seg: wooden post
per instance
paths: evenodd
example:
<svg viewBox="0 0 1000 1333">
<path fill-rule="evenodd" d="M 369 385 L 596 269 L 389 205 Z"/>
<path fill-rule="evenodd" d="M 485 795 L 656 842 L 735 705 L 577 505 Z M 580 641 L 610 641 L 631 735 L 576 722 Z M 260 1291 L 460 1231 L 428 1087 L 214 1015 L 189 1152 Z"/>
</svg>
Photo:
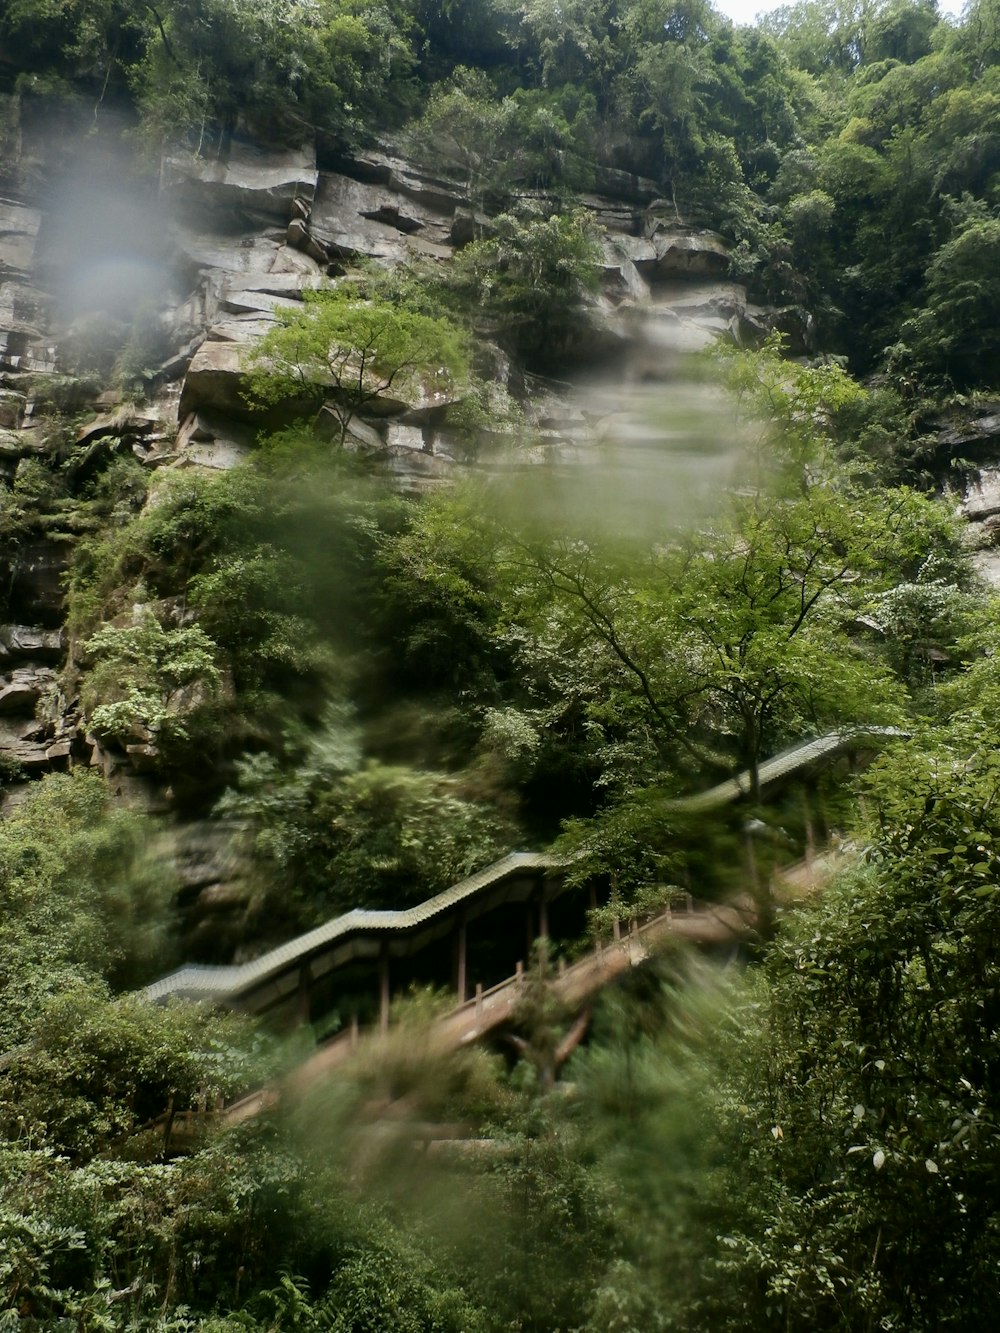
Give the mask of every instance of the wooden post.
<svg viewBox="0 0 1000 1333">
<path fill-rule="evenodd" d="M 751 896 L 759 909 L 761 901 L 761 887 L 753 832 L 749 821 L 744 826 L 743 835 L 745 872 Z"/>
<path fill-rule="evenodd" d="M 815 854 L 816 847 L 815 832 L 812 813 L 812 805 L 810 799 L 810 786 L 807 782 L 802 789 L 802 799 L 805 833 L 805 858 L 807 866 L 811 867 Z"/>
<path fill-rule="evenodd" d="M 350 1044 L 352 1049 L 357 1047 L 359 1040 L 359 1023 L 357 1011 L 355 1010 L 351 1014 L 350 1033 Z"/>
<path fill-rule="evenodd" d="M 297 1021 L 302 1024 L 308 1024 L 311 1019 L 311 985 L 312 979 L 310 963 L 308 959 L 302 962 L 299 968 L 297 1002 Z"/>
<path fill-rule="evenodd" d="M 867 819 L 868 815 L 867 803 L 862 788 L 855 784 L 855 789 L 858 807 L 863 819 Z M 858 754 L 854 749 L 849 752 L 849 766 L 852 779 L 858 776 L 860 769 Z"/>
<path fill-rule="evenodd" d="M 543 879 L 539 891 L 539 938 L 547 940 L 549 936 L 547 902 L 547 885 Z"/>
<path fill-rule="evenodd" d="M 458 1004 L 464 1003 L 467 997 L 467 926 L 465 914 L 462 913 L 459 920 L 457 940 L 456 971 L 456 989 Z"/>
<path fill-rule="evenodd" d="M 380 1029 L 383 1033 L 387 1032 L 389 1024 L 390 994 L 390 978 L 388 942 L 384 940 L 380 947 L 379 965 L 380 978 Z"/>
<path fill-rule="evenodd" d="M 516 984 L 519 986 L 523 984 L 524 978 L 524 962 L 519 960 L 516 964 L 515 970 Z"/>
<path fill-rule="evenodd" d="M 481 1020 L 483 1009 L 483 994 L 482 983 L 477 982 L 475 988 L 475 1009 L 477 1021 Z"/>
<path fill-rule="evenodd" d="M 613 939 L 615 943 L 620 942 L 621 935 L 620 922 L 619 918 L 616 913 L 613 919 L 612 925 Z"/>
</svg>

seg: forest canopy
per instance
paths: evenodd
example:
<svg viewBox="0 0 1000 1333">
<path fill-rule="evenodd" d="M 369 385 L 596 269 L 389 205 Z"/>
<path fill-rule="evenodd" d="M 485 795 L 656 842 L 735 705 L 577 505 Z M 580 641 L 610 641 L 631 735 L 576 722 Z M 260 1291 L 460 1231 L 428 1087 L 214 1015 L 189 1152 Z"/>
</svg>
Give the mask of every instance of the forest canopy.
<svg viewBox="0 0 1000 1333">
<path fill-rule="evenodd" d="M 463 202 L 453 244 L 394 265 L 326 251 L 313 290 L 279 309 L 241 367 L 238 443 L 224 469 L 165 462 L 152 427 L 126 433 L 156 384 L 156 318 L 135 318 L 116 355 L 88 355 L 84 328 L 69 372 L 28 385 L 4 368 L 3 409 L 46 433 L 46 449 L 2 453 L 0 551 L 5 558 L 54 540 L 65 554 L 64 668 L 45 667 L 31 733 L 52 741 L 59 711 L 76 710 L 74 768 L 26 782 L 15 757 L 0 772 L 10 797 L 0 827 L 0 1330 L 405 1333 L 718 1333 L 772 1329 L 994 1330 L 998 1317 L 997 907 L 1000 902 L 1000 607 L 971 553 L 952 487 L 975 473 L 960 426 L 996 416 L 1000 379 L 1000 6 L 974 0 L 954 19 L 929 0 L 798 0 L 743 28 L 697 0 L 12 0 L 0 12 L 0 186 L 18 201 L 38 184 L 20 146 L 32 126 L 121 119 L 137 176 L 153 185 L 162 150 L 221 163 L 235 142 L 315 148 L 322 171 L 391 149 Z M 344 912 L 413 908 L 521 847 L 545 849 L 579 897 L 597 890 L 583 935 L 537 946 L 506 1041 L 443 1053 L 427 1035 L 449 997 L 420 992 L 398 1000 L 384 1040 L 276 1111 L 267 1098 L 325 1037 L 350 1030 L 352 993 L 284 1041 L 252 1018 L 179 1002 L 153 1007 L 140 989 L 187 955 L 210 966 L 253 957 Z M 654 234 L 711 232 L 712 271 L 747 290 L 747 320 L 715 319 L 724 338 L 698 361 L 690 430 L 681 404 L 649 425 L 697 452 L 701 491 L 656 454 L 623 478 L 614 438 L 594 439 L 590 468 L 543 464 L 546 413 L 604 332 L 608 208 L 614 203 Z M 756 933 L 711 955 L 670 947 L 579 1012 L 558 1004 L 552 978 L 601 943 L 696 899 L 713 911 L 735 899 Z M 176 837 L 181 823 L 224 835 L 246 878 L 238 913 Z M 789 794 L 763 781 L 768 759 L 828 735 L 839 759 Z M 780 897 L 770 871 L 821 850 L 819 888 L 807 902 Z M 426 485 L 400 485 L 381 414 L 414 435 Z M 743 803 L 701 820 L 689 802 L 737 774 Z M 162 804 L 141 813 L 113 760 L 125 756 Z M 109 380 L 118 398 L 97 429 L 78 413 Z M 4 708 L 20 689 L 3 638 Z M 864 775 L 844 758 L 854 737 L 868 737 Z M 256 1089 L 255 1110 L 227 1119 L 220 1109 Z"/>
</svg>

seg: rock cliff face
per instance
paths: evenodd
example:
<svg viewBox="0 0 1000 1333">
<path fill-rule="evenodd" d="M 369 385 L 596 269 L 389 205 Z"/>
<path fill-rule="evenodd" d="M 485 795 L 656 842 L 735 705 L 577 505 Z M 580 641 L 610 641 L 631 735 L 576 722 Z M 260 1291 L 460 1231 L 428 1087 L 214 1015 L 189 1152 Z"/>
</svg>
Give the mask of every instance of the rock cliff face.
<svg viewBox="0 0 1000 1333">
<path fill-rule="evenodd" d="M 156 173 L 135 171 L 121 126 L 111 121 L 88 139 L 51 124 L 26 133 L 16 170 L 0 200 L 0 706 L 0 777 L 8 775 L 6 803 L 16 801 L 25 780 L 76 765 L 99 766 L 123 801 L 172 814 L 172 794 L 159 777 L 148 736 L 121 748 L 103 744 L 89 729 L 75 687 L 73 635 L 65 622 L 65 582 L 74 546 L 90 528 L 74 503 L 119 458 L 137 459 L 145 470 L 228 470 L 252 453 L 258 424 L 245 399 L 247 353 L 287 307 L 361 259 L 388 266 L 417 259 L 439 265 L 494 226 L 460 184 L 404 160 L 387 147 L 320 167 L 311 149 L 274 149 L 234 139 L 218 159 L 168 153 Z M 570 351 L 588 386 L 551 382 L 519 372 L 499 348 L 483 350 L 497 377 L 521 404 L 533 443 L 519 452 L 519 463 L 577 462 L 598 438 L 658 449 L 638 408 L 648 387 L 676 377 L 684 355 L 719 337 L 750 344 L 777 325 L 809 350 L 810 330 L 794 312 L 761 310 L 729 279 L 726 247 L 717 235 L 681 225 L 647 180 L 607 171 L 598 193 L 582 200 L 603 233 L 602 283 Z M 409 490 L 437 485 L 469 466 L 466 447 L 435 425 L 434 404 L 414 397 L 380 401 L 351 420 L 348 448 L 377 451 Z M 204 922 L 239 905 L 242 893 L 225 829 L 189 819 L 177 832 L 177 863 L 186 894 Z M 995 455 L 998 418 L 988 403 L 972 424 L 937 423 L 936 436 L 953 457 L 982 465 Z M 966 513 L 992 549 L 1000 506 L 996 476 L 985 466 L 968 490 Z M 64 491 L 46 491 L 56 471 Z"/>
<path fill-rule="evenodd" d="M 27 778 L 77 764 L 100 765 L 124 800 L 166 811 L 170 794 L 147 772 L 148 746 L 109 749 L 90 733 L 73 689 L 73 640 L 64 623 L 64 583 L 81 522 L 70 504 L 22 505 L 43 483 L 38 462 L 68 459 L 70 494 L 85 486 L 117 457 L 132 456 L 148 469 L 229 469 L 252 451 L 256 426 L 244 398 L 247 351 L 274 323 L 276 313 L 362 257 L 385 266 L 416 257 L 441 264 L 491 225 L 459 186 L 385 151 L 373 151 L 320 170 L 311 150 L 276 150 L 234 141 L 218 161 L 167 154 L 156 178 L 135 174 L 114 124 L 92 140 L 26 136 L 18 186 L 0 201 L 0 476 L 7 519 L 0 555 L 0 762 Z M 727 279 L 727 251 L 718 236 L 679 225 L 649 182 L 612 172 L 604 193 L 584 200 L 605 231 L 602 287 L 573 354 L 581 364 L 614 363 L 611 383 L 630 384 L 669 376 L 679 354 L 722 334 L 740 341 L 760 335 L 767 316 L 748 305 L 744 290 Z M 379 450 L 407 488 L 432 485 L 468 464 L 447 435 L 429 430 L 426 402 L 397 401 L 351 423 L 351 448 Z M 576 454 L 623 404 L 607 398 L 587 411 L 556 386 L 518 376 L 509 385 L 522 400 L 537 442 L 528 460 Z M 231 871 L 210 838 L 192 830 L 183 867 L 193 893 L 226 903 Z M 499 348 L 493 358 L 501 378 L 512 373 Z M 130 377 L 143 394 L 122 392 Z"/>
</svg>

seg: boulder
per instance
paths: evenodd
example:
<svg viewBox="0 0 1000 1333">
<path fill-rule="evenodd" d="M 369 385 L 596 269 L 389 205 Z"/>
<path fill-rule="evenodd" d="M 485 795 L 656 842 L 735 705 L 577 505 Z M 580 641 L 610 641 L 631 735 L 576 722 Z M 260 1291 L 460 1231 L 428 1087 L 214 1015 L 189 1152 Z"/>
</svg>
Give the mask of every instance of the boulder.
<svg viewBox="0 0 1000 1333">
<path fill-rule="evenodd" d="M 427 446 L 431 437 L 428 429 L 413 425 L 409 425 L 393 422 L 388 425 L 386 441 L 389 448 L 395 450 L 414 450 L 432 452 Z"/>
<path fill-rule="evenodd" d="M 227 340 L 207 340 L 198 348 L 191 361 L 184 382 L 179 407 L 179 417 L 184 420 L 193 412 L 206 408 L 218 413 L 231 414 L 244 418 L 250 413 L 244 397 L 247 382 L 242 360 L 246 350 L 246 343 Z"/>
<path fill-rule="evenodd" d="M 242 344 L 249 344 L 263 337 L 273 326 L 276 321 L 267 312 L 257 311 L 241 315 L 234 314 L 229 318 L 212 324 L 208 330 L 207 341 L 228 342 Z"/>
<path fill-rule="evenodd" d="M 961 505 L 961 511 L 966 520 L 973 524 L 981 524 L 987 520 L 1000 516 L 1000 467 L 986 467 L 979 470 L 967 486 Z M 1000 430 L 1000 418 L 998 418 L 998 430 Z"/>
<path fill-rule="evenodd" d="M 48 447 L 40 432 L 34 429 L 14 430 L 0 428 L 0 477 L 9 482 L 13 482 L 20 460 L 31 454 L 43 454 L 47 452 Z"/>
<path fill-rule="evenodd" d="M 605 240 L 603 248 L 602 285 L 604 293 L 617 304 L 623 301 L 641 302 L 649 298 L 649 287 L 640 274 L 628 251 L 628 247 L 621 245 L 619 241 L 635 239 L 631 238 L 610 237 Z"/>
<path fill-rule="evenodd" d="M 440 215 L 451 217 L 456 209 L 468 203 L 465 189 L 460 183 L 438 174 L 429 168 L 412 163 L 396 155 L 388 144 L 368 151 L 362 151 L 341 159 L 336 164 L 340 171 L 360 182 L 387 186 L 394 194 L 401 194 Z"/>
<path fill-rule="evenodd" d="M 156 773 L 160 763 L 160 754 L 157 746 L 150 742 L 127 743 L 125 750 L 130 765 L 136 774 Z"/>
<path fill-rule="evenodd" d="M 107 437 L 121 437 L 146 435 L 156 430 L 161 424 L 158 418 L 153 414 L 130 408 L 126 408 L 114 412 L 97 416 L 78 429 L 76 436 L 76 445 L 86 445 Z"/>
<path fill-rule="evenodd" d="M 271 321 L 279 309 L 287 309 L 293 304 L 301 304 L 301 292 L 297 290 L 292 294 L 279 296 L 259 289 L 235 286 L 225 283 L 220 294 L 220 306 L 223 311 L 241 316 L 263 316 Z"/>
<path fill-rule="evenodd" d="M 35 707 L 42 694 L 48 690 L 56 678 L 56 673 L 48 667 L 21 667 L 13 670 L 0 687 L 0 714 L 34 713 Z"/>
<path fill-rule="evenodd" d="M 745 288 L 739 284 L 725 281 L 703 282 L 674 282 L 657 285 L 654 320 L 664 321 L 671 311 L 678 321 L 678 330 L 688 330 L 682 337 L 675 330 L 666 340 L 677 346 L 690 347 L 707 344 L 713 337 L 724 336 L 741 346 L 758 344 L 768 331 L 768 311 L 748 304 Z"/>
<path fill-rule="evenodd" d="M 228 274 L 221 282 L 220 299 L 237 301 L 243 296 L 268 295 L 287 305 L 300 301 L 305 290 L 318 289 L 323 283 L 315 265 L 310 265 L 308 272 L 282 269 L 272 270 L 265 274 L 239 273 Z"/>
<path fill-rule="evenodd" d="M 1000 449 L 1000 400 L 983 401 L 973 412 L 964 413 L 960 416 L 935 418 L 928 423 L 930 430 L 935 433 L 937 444 L 936 450 L 949 458 L 968 458 L 974 460 L 994 458 Z M 987 477 L 991 474 L 984 471 L 983 476 Z"/>
<path fill-rule="evenodd" d="M 470 208 L 458 208 L 453 218 L 448 238 L 453 247 L 460 248 L 474 241 L 494 234 L 496 229 L 494 223 L 486 214 Z"/>
<path fill-rule="evenodd" d="M 649 275 L 656 279 L 687 277 L 695 278 L 724 275 L 729 269 L 729 252 L 721 237 L 709 231 L 694 232 L 678 228 L 668 228 L 657 222 L 649 237 L 655 253 L 655 261 L 650 267 Z M 636 261 L 640 271 L 645 271 L 643 265 Z"/>
<path fill-rule="evenodd" d="M 31 625 L 7 624 L 0 626 L 0 661 L 10 658 L 31 659 L 40 659 L 52 661 L 61 661 L 64 648 L 64 637 L 62 628 L 49 628 Z"/>
<path fill-rule="evenodd" d="M 275 254 L 270 272 L 274 274 L 297 274 L 307 279 L 311 279 L 318 284 L 324 271 L 316 260 L 310 256 L 301 252 L 301 247 L 293 247 L 290 241 L 279 247 Z"/>
<path fill-rule="evenodd" d="M 609 238 L 614 247 L 615 252 L 626 257 L 643 273 L 651 273 L 655 268 L 657 260 L 656 248 L 648 237 L 631 235 L 617 235 L 613 238 Z"/>
<path fill-rule="evenodd" d="M 348 423 L 346 443 L 348 447 L 376 450 L 381 450 L 385 445 L 385 437 L 379 429 L 355 416 Z M 340 420 L 329 406 L 324 406 L 317 421 L 316 429 L 321 438 L 327 438 L 339 442 L 341 434 Z"/>
<path fill-rule="evenodd" d="M 328 260 L 351 259 L 363 256 L 385 262 L 400 262 L 415 248 L 425 249 L 417 241 L 450 248 L 450 237 L 453 209 L 449 208 L 447 215 L 400 196 L 387 185 L 360 181 L 341 174 L 323 174 L 306 227 L 313 246 L 318 246 Z"/>
<path fill-rule="evenodd" d="M 17 430 L 21 426 L 24 416 L 27 400 L 24 394 L 5 389 L 0 389 L 0 428 Z"/>
<path fill-rule="evenodd" d="M 269 148 L 234 139 L 224 159 L 211 159 L 178 152 L 165 153 L 161 165 L 161 196 L 179 214 L 194 210 L 208 216 L 224 215 L 227 221 L 286 224 L 294 214 L 298 200 L 308 205 L 314 197 L 318 177 L 314 148 Z"/>
<path fill-rule="evenodd" d="M 735 315 L 742 315 L 747 309 L 747 296 L 745 287 L 735 282 L 715 281 L 692 283 L 677 283 L 657 286 L 656 305 L 673 309 L 680 318 L 695 321 L 704 320 L 721 321 L 724 325 Z"/>
<path fill-rule="evenodd" d="M 53 742 L 46 737 L 44 727 L 34 720 L 18 720 L 5 716 L 0 716 L 0 752 L 16 762 L 30 775 L 49 771 L 53 766 L 47 752 Z M 64 759 L 64 755 L 53 757 Z"/>
<path fill-rule="evenodd" d="M 178 454 L 192 463 L 218 471 L 226 471 L 249 458 L 253 447 L 252 433 L 227 417 L 210 411 L 189 413 L 176 439 L 174 448 Z"/>
<path fill-rule="evenodd" d="M 0 200 L 0 276 L 15 275 L 30 275 L 33 268 L 36 244 L 42 216 L 38 210 L 10 200 Z"/>
<path fill-rule="evenodd" d="M 689 319 L 671 304 L 655 301 L 632 310 L 632 338 L 628 363 L 629 377 L 634 380 L 666 381 L 678 373 L 678 357 L 708 347 L 725 327 L 722 320 Z"/>
<path fill-rule="evenodd" d="M 244 231 L 233 234 L 199 230 L 188 225 L 175 224 L 170 234 L 179 258 L 198 268 L 215 269 L 230 273 L 270 274 L 279 263 L 287 262 L 286 228 L 274 232 Z"/>
</svg>

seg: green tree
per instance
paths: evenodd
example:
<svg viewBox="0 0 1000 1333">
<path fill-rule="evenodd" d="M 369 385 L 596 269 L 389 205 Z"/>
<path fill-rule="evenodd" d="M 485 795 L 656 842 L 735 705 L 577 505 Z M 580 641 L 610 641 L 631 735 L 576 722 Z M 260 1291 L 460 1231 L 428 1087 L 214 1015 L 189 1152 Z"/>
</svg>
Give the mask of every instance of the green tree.
<svg viewBox="0 0 1000 1333">
<path fill-rule="evenodd" d="M 147 1124 L 170 1110 L 188 1110 L 200 1099 L 212 1106 L 217 1096 L 231 1097 L 260 1078 L 260 1067 L 250 1056 L 246 1023 L 182 1003 L 165 1011 L 136 996 L 113 997 L 97 982 L 77 979 L 43 1000 L 25 1024 L 18 1046 L 8 1053 L 0 1078 L 0 1134 L 9 1140 L 28 1139 L 33 1146 L 68 1154 L 77 1162 L 118 1148 Z"/>
<path fill-rule="evenodd" d="M 827 438 L 836 414 L 857 396 L 858 389 L 834 366 L 819 371 L 784 366 L 771 350 L 734 357 L 730 382 L 749 406 L 764 407 L 776 425 L 752 438 L 737 489 L 695 536 L 678 535 L 651 551 L 629 541 L 602 544 L 590 537 L 532 535 L 516 553 L 519 595 L 530 635 L 520 635 L 524 663 L 565 687 L 628 765 L 642 753 L 649 772 L 693 765 L 700 776 L 722 762 L 750 770 L 752 787 L 761 759 L 804 730 L 853 722 L 898 720 L 903 696 L 886 671 L 850 636 L 850 622 L 899 577 L 912 577 L 951 526 L 942 510 L 906 490 L 878 495 L 832 459 Z M 954 532 L 945 541 L 957 552 Z"/>
<path fill-rule="evenodd" d="M 160 854 L 156 826 L 132 812 L 114 808 L 109 788 L 97 773 L 84 771 L 48 776 L 33 786 L 23 801 L 0 824 L 0 881 L 3 903 L 0 985 L 4 995 L 1 1035 L 5 1044 L 16 1040 L 16 1029 L 42 996 L 57 992 L 68 974 L 107 978 L 121 985 L 147 979 L 169 953 L 173 877 Z"/>
<path fill-rule="evenodd" d="M 992 1201 L 999 1167 L 993 1044 L 997 982 L 991 939 L 996 928 L 997 767 L 993 750 L 970 754 L 967 736 L 958 731 L 912 742 L 877 765 L 867 786 L 873 825 L 865 863 L 822 898 L 776 950 L 764 985 L 755 986 L 741 1016 L 742 1063 L 726 1093 L 733 1162 L 746 1162 L 717 1262 L 727 1281 L 709 1302 L 712 1328 L 740 1328 L 777 1318 L 789 1328 L 987 1328 L 997 1316 L 996 1293 L 987 1275 L 997 1263 Z"/>
<path fill-rule="evenodd" d="M 327 401 L 338 423 L 340 444 L 346 441 L 352 421 L 360 413 L 384 414 L 390 403 L 399 410 L 397 396 L 411 394 L 427 398 L 440 407 L 459 398 L 468 374 L 467 352 L 461 331 L 448 320 L 401 307 L 376 295 L 368 296 L 352 282 L 343 282 L 332 290 L 306 294 L 304 308 L 279 310 L 279 323 L 255 347 L 250 364 L 250 397 L 263 406 L 294 397 Z"/>
<path fill-rule="evenodd" d="M 503 214 L 495 220 L 496 233 L 467 245 L 456 258 L 449 283 L 467 309 L 480 311 L 492 322 L 503 340 L 530 362 L 559 363 L 586 316 L 587 297 L 599 287 L 598 248 L 592 225 L 582 211 L 543 218 Z"/>
<path fill-rule="evenodd" d="M 927 306 L 901 329 L 902 340 L 910 344 L 919 361 L 933 373 L 943 374 L 959 389 L 992 384 L 997 378 L 996 366 L 1000 343 L 992 313 L 1000 293 L 1000 223 L 994 219 L 972 220 L 936 253 L 927 271 Z"/>
<path fill-rule="evenodd" d="M 199 625 L 165 628 L 149 610 L 132 626 L 105 625 L 83 645 L 83 652 L 94 664 L 83 680 L 82 699 L 92 727 L 100 735 L 123 743 L 128 740 L 167 744 L 187 739 L 186 716 L 220 689 L 220 674 L 215 664 L 217 647 Z"/>
<path fill-rule="evenodd" d="M 508 847 L 513 833 L 508 822 L 485 806 L 463 796 L 458 776 L 362 759 L 359 732 L 343 709 L 332 711 L 292 772 L 286 772 L 270 758 L 258 756 L 243 763 L 239 788 L 224 797 L 221 809 L 253 820 L 255 856 L 265 875 L 265 899 L 272 914 L 278 905 L 297 924 L 355 908 L 390 908 L 416 904 L 492 861 Z"/>
</svg>

